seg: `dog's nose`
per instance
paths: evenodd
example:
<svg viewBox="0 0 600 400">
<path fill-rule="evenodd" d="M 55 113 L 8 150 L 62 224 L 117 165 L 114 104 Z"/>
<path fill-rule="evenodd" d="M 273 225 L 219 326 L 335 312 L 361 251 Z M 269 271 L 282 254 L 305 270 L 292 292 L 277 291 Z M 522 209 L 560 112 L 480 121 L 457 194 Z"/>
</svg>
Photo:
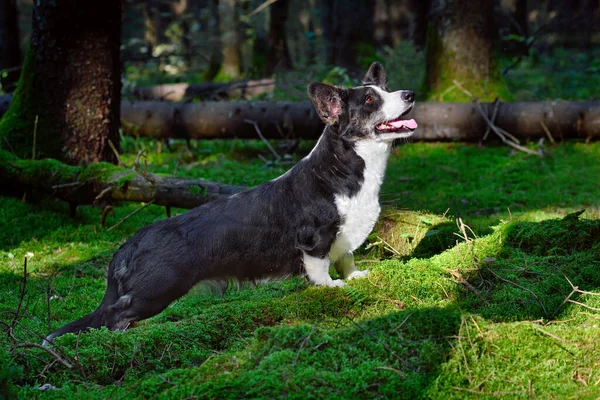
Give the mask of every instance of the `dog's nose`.
<svg viewBox="0 0 600 400">
<path fill-rule="evenodd" d="M 406 90 L 402 92 L 401 96 L 402 100 L 406 101 L 407 102 L 413 102 L 414 100 L 414 92 L 412 91 Z"/>
</svg>

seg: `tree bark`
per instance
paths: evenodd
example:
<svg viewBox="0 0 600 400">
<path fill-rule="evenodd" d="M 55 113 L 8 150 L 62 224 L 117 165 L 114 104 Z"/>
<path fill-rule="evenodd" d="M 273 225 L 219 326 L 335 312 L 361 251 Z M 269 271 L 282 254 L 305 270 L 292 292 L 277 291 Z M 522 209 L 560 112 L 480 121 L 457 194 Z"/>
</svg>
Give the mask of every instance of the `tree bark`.
<svg viewBox="0 0 600 400">
<path fill-rule="evenodd" d="M 291 58 L 289 52 L 287 43 L 285 27 L 288 15 L 288 0 L 278 0 L 270 6 L 270 26 L 268 42 L 269 47 L 267 65 L 267 73 L 271 74 L 277 70 L 288 70 L 293 68 Z"/>
<path fill-rule="evenodd" d="M 493 50 L 494 29 L 493 20 L 494 0 L 457 0 L 451 1 L 433 0 L 430 11 L 431 19 L 427 42 L 427 65 L 425 87 L 430 99 L 440 99 L 440 95 L 444 94 L 443 101 L 467 101 L 471 98 L 458 90 L 453 90 L 455 79 L 483 101 L 491 101 L 497 97 L 509 102 L 512 97 L 501 76 Z"/>
<path fill-rule="evenodd" d="M 109 139 L 117 146 L 119 145 L 120 97 L 120 68 L 119 59 L 121 8 L 122 0 L 108 0 L 104 2 L 68 0 L 61 1 L 41 0 L 34 2 L 33 27 L 30 46 L 22 71 L 20 80 L 9 110 L 0 123 L 0 131 L 4 136 L 0 145 L 13 151 L 21 157 L 33 158 L 48 157 L 62 160 L 71 164 L 96 162 L 101 160 L 114 161 L 115 157 L 108 144 Z"/>
<path fill-rule="evenodd" d="M 7 70 L 0 75 L 0 82 L 2 90 L 6 92 L 14 90 L 14 86 L 18 78 L 18 67 L 21 63 L 21 53 L 19 45 L 18 12 L 17 14 L 16 0 L 0 0 L 0 72 Z"/>
<path fill-rule="evenodd" d="M 417 49 L 421 50 L 425 48 L 427 36 L 427 30 L 429 7 L 430 0 L 409 0 L 409 6 L 413 13 L 413 22 L 411 26 L 411 36 L 414 44 Z"/>
<path fill-rule="evenodd" d="M 220 31 L 219 0 L 209 0 L 209 5 L 211 13 L 214 17 L 209 20 L 209 25 L 207 35 L 208 36 L 209 52 L 208 68 L 204 76 L 207 81 L 213 80 L 217 75 L 220 69 L 222 61 Z"/>
<path fill-rule="evenodd" d="M 323 35 L 325 42 L 326 63 L 346 68 L 352 72 L 357 72 L 359 68 L 359 58 L 366 48 L 374 49 L 374 39 L 373 35 L 375 4 L 373 0 L 350 1 L 344 0 L 321 0 Z"/>
<path fill-rule="evenodd" d="M 179 104 L 159 102 L 124 102 L 122 108 L 124 134 L 160 138 L 191 138 L 195 139 L 260 138 L 252 122 L 256 122 L 263 137 L 274 139 L 291 138 L 318 139 L 324 127 L 310 102 L 211 102 Z M 600 138 L 600 102 L 560 102 L 523 102 L 499 104 L 495 124 L 518 138 L 539 138 L 547 136 L 542 123 L 549 129 L 554 139 L 573 138 Z M 473 103 L 448 103 L 426 102 L 417 104 L 411 115 L 420 124 L 413 136 L 413 140 L 436 141 L 458 140 L 465 141 L 476 141 L 481 139 L 488 126 Z M 494 103 L 480 103 L 488 118 L 492 119 Z"/>
<path fill-rule="evenodd" d="M 218 5 L 219 9 L 219 24 L 221 35 L 222 56 L 223 55 L 220 73 L 229 78 L 238 79 L 242 74 L 241 38 L 238 29 L 239 21 L 237 0 L 220 0 Z"/>
<path fill-rule="evenodd" d="M 245 189 L 243 187 L 220 184 L 201 180 L 178 178 L 137 172 L 131 169 L 117 167 L 111 164 L 102 162 L 84 166 L 71 166 L 52 159 L 36 160 L 22 160 L 4 150 L 0 150 L 0 181 L 11 186 L 16 184 L 42 192 L 67 202 L 73 206 L 127 201 L 134 202 L 151 202 L 158 205 L 190 209 L 213 200 L 226 197 Z"/>
</svg>

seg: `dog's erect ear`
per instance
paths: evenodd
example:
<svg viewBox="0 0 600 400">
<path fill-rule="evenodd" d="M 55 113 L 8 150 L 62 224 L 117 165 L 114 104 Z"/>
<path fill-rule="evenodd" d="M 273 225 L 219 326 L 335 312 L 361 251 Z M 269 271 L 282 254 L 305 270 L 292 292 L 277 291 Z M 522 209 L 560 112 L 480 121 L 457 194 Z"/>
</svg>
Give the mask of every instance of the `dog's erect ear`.
<svg viewBox="0 0 600 400">
<path fill-rule="evenodd" d="M 384 68 L 381 63 L 377 62 L 373 62 L 369 68 L 363 80 L 364 85 L 373 84 L 386 89 L 387 84 L 386 79 L 386 74 Z"/>
<path fill-rule="evenodd" d="M 308 85 L 308 92 L 318 114 L 325 124 L 329 125 L 333 125 L 337 123 L 343 108 L 342 89 L 323 83 L 312 83 Z"/>
</svg>

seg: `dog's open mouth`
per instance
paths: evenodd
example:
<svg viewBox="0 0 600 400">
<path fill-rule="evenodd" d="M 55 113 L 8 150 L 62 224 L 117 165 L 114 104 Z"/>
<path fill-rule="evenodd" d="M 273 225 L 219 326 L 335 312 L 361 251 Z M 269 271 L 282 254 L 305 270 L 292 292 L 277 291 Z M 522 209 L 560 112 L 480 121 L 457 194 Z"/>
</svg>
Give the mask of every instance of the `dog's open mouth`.
<svg viewBox="0 0 600 400">
<path fill-rule="evenodd" d="M 412 131 L 416 129 L 418 125 L 414 119 L 405 119 L 399 118 L 394 120 L 383 122 L 376 125 L 376 130 L 383 132 L 397 132 L 403 130 L 410 130 Z"/>
<path fill-rule="evenodd" d="M 409 109 L 402 113 L 402 114 L 399 118 L 392 120 L 383 122 L 376 125 L 376 129 L 381 132 L 396 132 L 409 130 L 410 131 L 414 131 L 418 127 L 417 122 L 413 119 L 402 119 L 403 116 L 407 114 L 413 109 L 412 105 Z"/>
</svg>

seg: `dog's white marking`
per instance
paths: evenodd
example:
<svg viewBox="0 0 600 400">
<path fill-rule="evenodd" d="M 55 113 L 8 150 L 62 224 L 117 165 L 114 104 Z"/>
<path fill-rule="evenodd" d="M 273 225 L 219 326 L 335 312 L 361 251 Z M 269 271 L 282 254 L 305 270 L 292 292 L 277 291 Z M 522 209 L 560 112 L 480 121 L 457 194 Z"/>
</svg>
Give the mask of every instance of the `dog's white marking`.
<svg viewBox="0 0 600 400">
<path fill-rule="evenodd" d="M 309 255 L 305 252 L 303 252 L 303 260 L 305 269 L 310 281 L 316 285 L 334 287 L 340 287 L 346 284 L 341 280 L 334 280 L 329 276 L 330 259 L 329 257 L 321 258 L 314 257 Z"/>
<path fill-rule="evenodd" d="M 330 258 L 335 262 L 352 252 L 362 244 L 372 230 L 379 216 L 380 211 L 379 196 L 380 187 L 383 181 L 386 167 L 391 148 L 391 142 L 381 142 L 374 140 L 364 140 L 356 143 L 355 150 L 365 163 L 364 176 L 364 181 L 358 193 L 351 197 L 344 195 L 335 195 L 335 203 L 342 221 L 337 237 L 330 250 Z M 349 271 L 349 276 L 355 272 L 355 267 Z"/>
<path fill-rule="evenodd" d="M 373 85 L 368 85 L 368 87 L 373 88 L 383 99 L 383 104 L 381 108 L 381 112 L 382 112 L 386 121 L 392 120 L 397 118 L 401 115 L 412 106 L 412 103 L 408 103 L 403 100 L 401 96 L 402 90 L 397 91 L 393 92 L 387 92 L 377 86 Z"/>
</svg>

